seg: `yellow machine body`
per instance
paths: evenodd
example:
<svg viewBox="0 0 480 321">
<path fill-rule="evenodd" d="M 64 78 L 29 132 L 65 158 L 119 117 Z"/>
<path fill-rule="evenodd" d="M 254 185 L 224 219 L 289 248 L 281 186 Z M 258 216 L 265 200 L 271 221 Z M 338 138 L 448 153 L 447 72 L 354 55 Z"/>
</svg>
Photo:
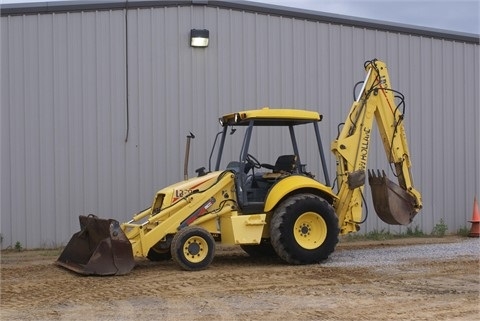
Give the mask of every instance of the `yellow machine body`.
<svg viewBox="0 0 480 321">
<path fill-rule="evenodd" d="M 110 219 L 102 219 L 92 215 L 80 217 L 81 231 L 74 235 L 57 261 L 58 265 L 81 274 L 92 275 L 118 275 L 128 273 L 135 264 L 134 257 L 146 257 L 154 261 L 173 258 L 184 270 L 200 270 L 208 267 L 214 256 L 216 243 L 240 245 L 251 256 L 276 255 L 290 264 L 308 264 L 321 262 L 334 251 L 339 235 L 358 231 L 362 215 L 363 189 L 366 178 L 368 155 L 373 122 L 377 123 L 388 161 L 395 169 L 399 184 L 392 183 L 385 175 L 368 171 L 376 213 L 388 224 L 409 224 L 422 206 L 420 193 L 414 188 L 410 172 L 411 162 L 403 122 L 403 113 L 395 103 L 386 66 L 383 62 L 373 60 L 365 64 L 367 75 L 358 97 L 354 102 L 339 135 L 330 145 L 337 162 L 336 177 L 338 191 L 332 191 L 318 126 L 323 117 L 318 112 L 294 109 L 277 109 L 265 108 L 226 114 L 219 119 L 222 129 L 216 164 L 212 170 L 199 169 L 197 177 L 189 178 L 186 172 L 184 180 L 160 190 L 155 194 L 151 206 L 133 216 L 131 220 L 122 224 Z M 249 145 L 255 131 L 262 127 L 287 128 L 291 142 L 291 154 L 278 156 L 275 165 L 260 163 L 249 151 Z M 305 126 L 312 128 L 317 145 L 308 146 L 310 152 L 318 149 L 324 180 L 319 180 L 306 169 L 296 136 L 296 129 Z M 225 140 L 241 126 L 245 131 L 239 159 L 232 161 L 224 169 L 220 166 Z M 190 145 L 191 134 L 188 138 L 186 156 Z"/>
</svg>

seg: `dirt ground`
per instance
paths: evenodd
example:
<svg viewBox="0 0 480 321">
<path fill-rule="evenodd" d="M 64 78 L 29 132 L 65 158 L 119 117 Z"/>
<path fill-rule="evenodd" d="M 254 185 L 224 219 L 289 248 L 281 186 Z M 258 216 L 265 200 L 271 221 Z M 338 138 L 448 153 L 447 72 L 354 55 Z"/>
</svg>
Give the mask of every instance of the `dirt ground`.
<svg viewBox="0 0 480 321">
<path fill-rule="evenodd" d="M 480 320 L 480 288 L 479 257 L 469 256 L 446 260 L 411 260 L 395 266 L 389 265 L 374 268 L 356 267 L 328 267 L 324 265 L 289 266 L 274 258 L 255 260 L 249 257 L 238 247 L 219 247 L 213 263 L 207 270 L 196 272 L 181 271 L 173 261 L 155 262 L 140 260 L 132 272 L 126 276 L 106 277 L 86 277 L 75 274 L 53 264 L 59 254 L 59 250 L 26 251 L 22 252 L 3 251 L 1 255 L 1 309 L 0 316 L 2 320 L 233 320 L 447 320 Z M 459 242 L 459 238 L 448 237 L 439 239 L 406 239 L 387 241 L 340 242 L 335 253 L 370 248 L 380 248 L 430 242 Z"/>
</svg>

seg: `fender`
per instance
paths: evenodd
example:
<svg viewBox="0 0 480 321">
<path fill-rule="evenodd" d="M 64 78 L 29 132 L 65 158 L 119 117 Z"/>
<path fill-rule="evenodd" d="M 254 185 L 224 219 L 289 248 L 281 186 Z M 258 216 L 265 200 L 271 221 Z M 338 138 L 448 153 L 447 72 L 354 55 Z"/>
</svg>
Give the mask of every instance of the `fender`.
<svg viewBox="0 0 480 321">
<path fill-rule="evenodd" d="M 332 199 L 338 199 L 337 195 L 332 191 L 331 187 L 326 186 L 315 180 L 311 178 L 305 176 L 297 175 L 293 175 L 285 178 L 276 183 L 271 189 L 268 194 L 266 199 L 264 211 L 267 212 L 271 211 L 280 201 L 286 195 L 294 191 L 303 189 L 316 190 L 322 194 L 326 194 L 332 197 Z"/>
</svg>

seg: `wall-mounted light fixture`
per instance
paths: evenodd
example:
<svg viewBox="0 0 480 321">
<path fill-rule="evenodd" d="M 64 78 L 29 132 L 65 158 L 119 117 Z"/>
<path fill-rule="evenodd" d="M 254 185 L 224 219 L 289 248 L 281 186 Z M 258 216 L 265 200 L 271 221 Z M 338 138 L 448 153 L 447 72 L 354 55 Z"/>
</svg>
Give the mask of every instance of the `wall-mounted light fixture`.
<svg viewBox="0 0 480 321">
<path fill-rule="evenodd" d="M 190 34 L 191 38 L 191 42 L 190 43 L 191 47 L 207 47 L 209 43 L 209 30 L 205 29 L 191 29 L 191 33 Z"/>
</svg>

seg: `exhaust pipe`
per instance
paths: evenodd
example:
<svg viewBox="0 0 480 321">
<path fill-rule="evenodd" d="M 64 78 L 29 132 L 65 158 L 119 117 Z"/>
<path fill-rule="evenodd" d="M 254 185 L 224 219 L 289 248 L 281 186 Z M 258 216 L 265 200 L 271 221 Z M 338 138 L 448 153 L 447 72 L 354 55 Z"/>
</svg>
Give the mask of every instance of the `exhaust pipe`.
<svg viewBox="0 0 480 321">
<path fill-rule="evenodd" d="M 190 133 L 187 137 L 186 147 L 184 165 L 184 180 L 188 180 L 188 164 L 189 160 L 190 144 L 191 139 L 192 139 L 196 138 L 194 134 L 190 132 Z"/>
</svg>

